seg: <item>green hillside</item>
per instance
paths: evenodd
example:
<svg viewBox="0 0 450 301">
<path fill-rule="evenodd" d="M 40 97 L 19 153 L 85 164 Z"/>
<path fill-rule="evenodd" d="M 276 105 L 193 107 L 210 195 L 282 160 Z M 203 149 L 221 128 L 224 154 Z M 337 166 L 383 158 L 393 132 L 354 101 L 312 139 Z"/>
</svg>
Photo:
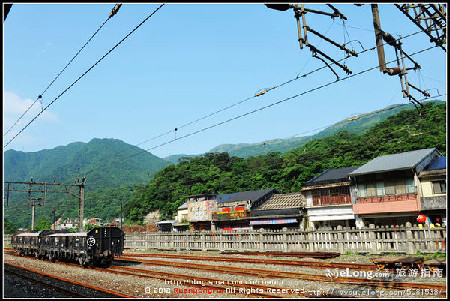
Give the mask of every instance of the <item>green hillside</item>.
<svg viewBox="0 0 450 301">
<path fill-rule="evenodd" d="M 282 193 L 299 191 L 303 183 L 329 167 L 337 168 L 362 164 L 379 155 L 425 148 L 435 147 L 445 154 L 446 147 L 446 103 L 435 104 L 431 102 L 427 103 L 423 115 L 419 117 L 416 110 L 404 110 L 394 116 L 382 116 L 405 108 L 403 106 L 393 107 L 350 121 L 343 121 L 315 135 L 304 138 L 297 148 L 284 139 L 274 140 L 261 146 L 269 154 L 249 156 L 242 158 L 223 152 L 174 159 L 179 163 L 175 165 L 117 139 L 94 139 L 88 143 L 74 143 L 52 149 L 29 153 L 10 150 L 4 153 L 4 181 L 28 181 L 33 177 L 36 182 L 55 182 L 74 183 L 77 176 L 86 176 L 85 218 L 98 217 L 108 221 L 120 216 L 120 203 L 124 204 L 126 220 L 139 221 L 150 211 L 158 209 L 169 219 L 183 200 L 184 195 L 208 192 L 228 193 L 245 190 L 275 188 Z M 49 194 L 47 205 L 36 208 L 36 221 L 53 222 L 53 218 L 78 217 L 78 203 L 75 197 L 64 194 Z M 4 214 L 7 221 L 19 227 L 29 227 L 31 210 L 27 205 L 27 194 L 15 192 L 11 194 L 11 204 L 5 207 Z M 384 121 L 364 130 L 376 117 Z M 270 152 L 269 146 L 275 146 L 275 152 Z M 315 140 L 320 135 L 327 136 Z"/>
<path fill-rule="evenodd" d="M 145 183 L 159 170 L 168 164 L 165 160 L 151 154 L 117 139 L 99 139 L 95 138 L 88 143 L 75 142 L 68 145 L 35 152 L 24 152 L 9 150 L 4 153 L 4 175 L 5 181 L 29 181 L 32 176 L 36 182 L 47 182 L 55 180 L 57 182 L 68 181 L 72 183 L 77 176 L 86 175 L 86 190 L 90 191 L 137 183 Z M 142 154 L 129 157 L 138 153 Z M 131 157 L 123 161 L 119 160 Z M 107 165 L 115 161 L 119 162 Z"/>
<path fill-rule="evenodd" d="M 85 218 L 99 217 L 105 219 L 111 219 L 119 216 L 120 208 L 117 204 L 121 201 L 125 203 L 131 198 L 136 185 L 147 183 L 157 171 L 168 165 L 168 162 L 141 149 L 116 139 L 94 139 L 87 143 L 78 142 L 48 150 L 26 153 L 13 150 L 9 150 L 4 153 L 4 181 L 30 181 L 31 177 L 37 182 L 53 182 L 71 184 L 75 182 L 77 176 L 86 176 Z M 53 221 L 53 209 L 59 209 L 55 217 L 78 217 L 78 202 L 76 198 L 67 194 L 54 194 L 47 194 L 47 205 L 36 208 L 36 219 L 43 217 Z M 4 208 L 5 217 L 10 221 L 21 227 L 26 227 L 30 225 L 31 218 L 28 214 L 32 211 L 27 206 L 27 193 L 13 192 L 10 195 L 10 205 Z"/>
<path fill-rule="evenodd" d="M 301 147 L 285 153 L 275 152 L 264 155 L 241 158 L 225 153 L 208 153 L 203 156 L 182 159 L 177 165 L 172 164 L 159 171 L 147 185 L 138 187 L 134 197 L 126 206 L 126 217 L 136 222 L 142 221 L 143 215 L 158 208 L 168 219 L 184 201 L 184 195 L 207 193 L 231 193 L 239 191 L 274 188 L 281 193 L 286 193 L 300 191 L 304 183 L 327 169 L 361 165 L 378 156 L 426 148 L 436 148 L 445 156 L 446 146 L 446 103 L 435 104 L 429 101 L 419 117 L 417 110 L 404 110 L 373 126 L 368 130 L 360 134 L 343 131 L 331 136 L 308 142 Z"/>
</svg>

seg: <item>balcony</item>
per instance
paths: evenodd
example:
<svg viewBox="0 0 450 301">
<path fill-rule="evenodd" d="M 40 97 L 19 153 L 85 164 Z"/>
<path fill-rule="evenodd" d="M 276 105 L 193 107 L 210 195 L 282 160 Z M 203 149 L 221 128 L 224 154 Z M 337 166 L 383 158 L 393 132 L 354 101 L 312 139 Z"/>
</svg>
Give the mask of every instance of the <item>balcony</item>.
<svg viewBox="0 0 450 301">
<path fill-rule="evenodd" d="M 389 202 L 396 202 L 401 201 L 416 200 L 416 194 L 412 193 L 409 194 L 395 195 L 378 196 L 372 197 L 358 197 L 358 201 L 357 199 L 358 204 L 374 203 Z"/>
<path fill-rule="evenodd" d="M 406 212 L 417 212 L 420 210 L 420 206 L 415 194 L 404 194 L 402 195 L 398 195 L 382 196 L 358 198 L 357 203 L 353 204 L 354 214 L 368 214 L 383 213 Z"/>
<path fill-rule="evenodd" d="M 331 195 L 333 196 L 314 196 L 313 199 L 313 206 L 328 206 L 346 204 L 351 204 L 351 196 L 349 195 L 334 195 L 336 196 Z"/>
</svg>

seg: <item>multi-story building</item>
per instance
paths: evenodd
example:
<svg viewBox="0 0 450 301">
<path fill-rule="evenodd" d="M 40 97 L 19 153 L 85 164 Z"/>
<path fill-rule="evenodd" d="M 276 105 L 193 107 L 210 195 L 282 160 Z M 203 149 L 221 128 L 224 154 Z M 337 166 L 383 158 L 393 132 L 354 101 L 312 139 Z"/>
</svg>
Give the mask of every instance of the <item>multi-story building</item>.
<svg viewBox="0 0 450 301">
<path fill-rule="evenodd" d="M 433 160 L 442 155 L 434 148 L 380 156 L 361 166 L 349 174 L 354 181 L 357 187 L 357 192 L 356 199 L 353 205 L 354 214 L 361 218 L 366 225 L 371 224 L 392 226 L 404 224 L 407 222 L 417 223 L 416 219 L 422 208 L 421 203 L 419 173 L 425 169 Z"/>
<path fill-rule="evenodd" d="M 190 224 L 190 230 L 194 231 L 197 230 L 214 230 L 214 226 L 212 222 L 212 216 L 213 212 L 217 211 L 217 200 L 215 194 L 198 194 L 196 195 L 192 195 L 186 196 L 188 206 L 187 219 Z"/>
<path fill-rule="evenodd" d="M 307 212 L 308 228 L 317 229 L 325 227 L 335 227 L 339 225 L 346 227 L 362 226 L 353 212 L 352 199 L 355 199 L 355 187 L 352 183 L 349 174 L 359 167 L 346 167 L 337 169 L 328 169 L 319 175 L 305 183 L 301 191 L 306 196 L 306 206 Z"/>
</svg>

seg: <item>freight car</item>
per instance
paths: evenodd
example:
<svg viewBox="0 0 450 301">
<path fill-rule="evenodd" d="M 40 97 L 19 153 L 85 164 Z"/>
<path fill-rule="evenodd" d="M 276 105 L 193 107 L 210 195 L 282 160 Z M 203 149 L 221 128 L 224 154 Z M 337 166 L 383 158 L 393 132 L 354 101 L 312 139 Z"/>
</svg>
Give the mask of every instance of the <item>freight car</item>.
<svg viewBox="0 0 450 301">
<path fill-rule="evenodd" d="M 40 233 L 22 233 L 13 235 L 11 242 L 14 250 L 21 255 L 30 255 L 41 259 L 44 258 L 54 261 L 75 261 L 84 266 L 99 266 L 106 267 L 110 266 L 115 256 L 122 256 L 124 245 L 124 234 L 122 230 L 116 227 L 98 227 L 86 232 L 48 231 L 44 231 Z"/>
</svg>

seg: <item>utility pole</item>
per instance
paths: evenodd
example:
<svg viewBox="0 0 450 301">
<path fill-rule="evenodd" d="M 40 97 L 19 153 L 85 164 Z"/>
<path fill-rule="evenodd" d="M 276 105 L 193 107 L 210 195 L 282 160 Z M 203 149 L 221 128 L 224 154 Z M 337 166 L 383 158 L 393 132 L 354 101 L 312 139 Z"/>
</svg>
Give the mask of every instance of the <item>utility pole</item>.
<svg viewBox="0 0 450 301">
<path fill-rule="evenodd" d="M 382 36 L 382 32 L 380 22 L 379 16 L 378 5 L 376 4 L 371 4 L 375 34 L 376 38 L 376 43 L 379 61 L 379 64 L 380 72 L 384 72 L 386 70 L 385 55 Z"/>
<path fill-rule="evenodd" d="M 122 206 L 122 202 L 120 199 L 120 227 L 122 230 L 123 226 L 123 220 L 122 222 L 123 216 Z"/>
<path fill-rule="evenodd" d="M 78 177 L 77 180 L 77 184 L 76 184 L 79 188 L 79 232 L 81 232 L 85 229 L 83 229 L 84 207 L 84 202 L 85 186 L 84 181 L 85 183 L 85 177 L 83 177 L 80 183 Z"/>
<path fill-rule="evenodd" d="M 35 182 L 32 177 L 30 182 L 4 182 L 4 190 L 6 193 L 6 205 L 9 205 L 10 192 L 13 191 L 28 192 L 28 205 L 31 206 L 32 211 L 31 216 L 31 229 L 34 230 L 35 206 L 44 206 L 47 195 L 48 192 L 55 193 L 64 193 L 69 194 L 75 197 L 79 200 L 79 232 L 83 231 L 84 204 L 85 192 L 85 177 L 82 177 L 81 181 L 77 178 L 75 184 L 50 183 L 40 182 Z M 42 193 L 42 198 L 32 198 L 31 193 Z M 43 202 L 36 203 L 35 200 L 42 200 Z M 76 194 L 76 190 L 78 190 L 78 194 Z"/>
</svg>

